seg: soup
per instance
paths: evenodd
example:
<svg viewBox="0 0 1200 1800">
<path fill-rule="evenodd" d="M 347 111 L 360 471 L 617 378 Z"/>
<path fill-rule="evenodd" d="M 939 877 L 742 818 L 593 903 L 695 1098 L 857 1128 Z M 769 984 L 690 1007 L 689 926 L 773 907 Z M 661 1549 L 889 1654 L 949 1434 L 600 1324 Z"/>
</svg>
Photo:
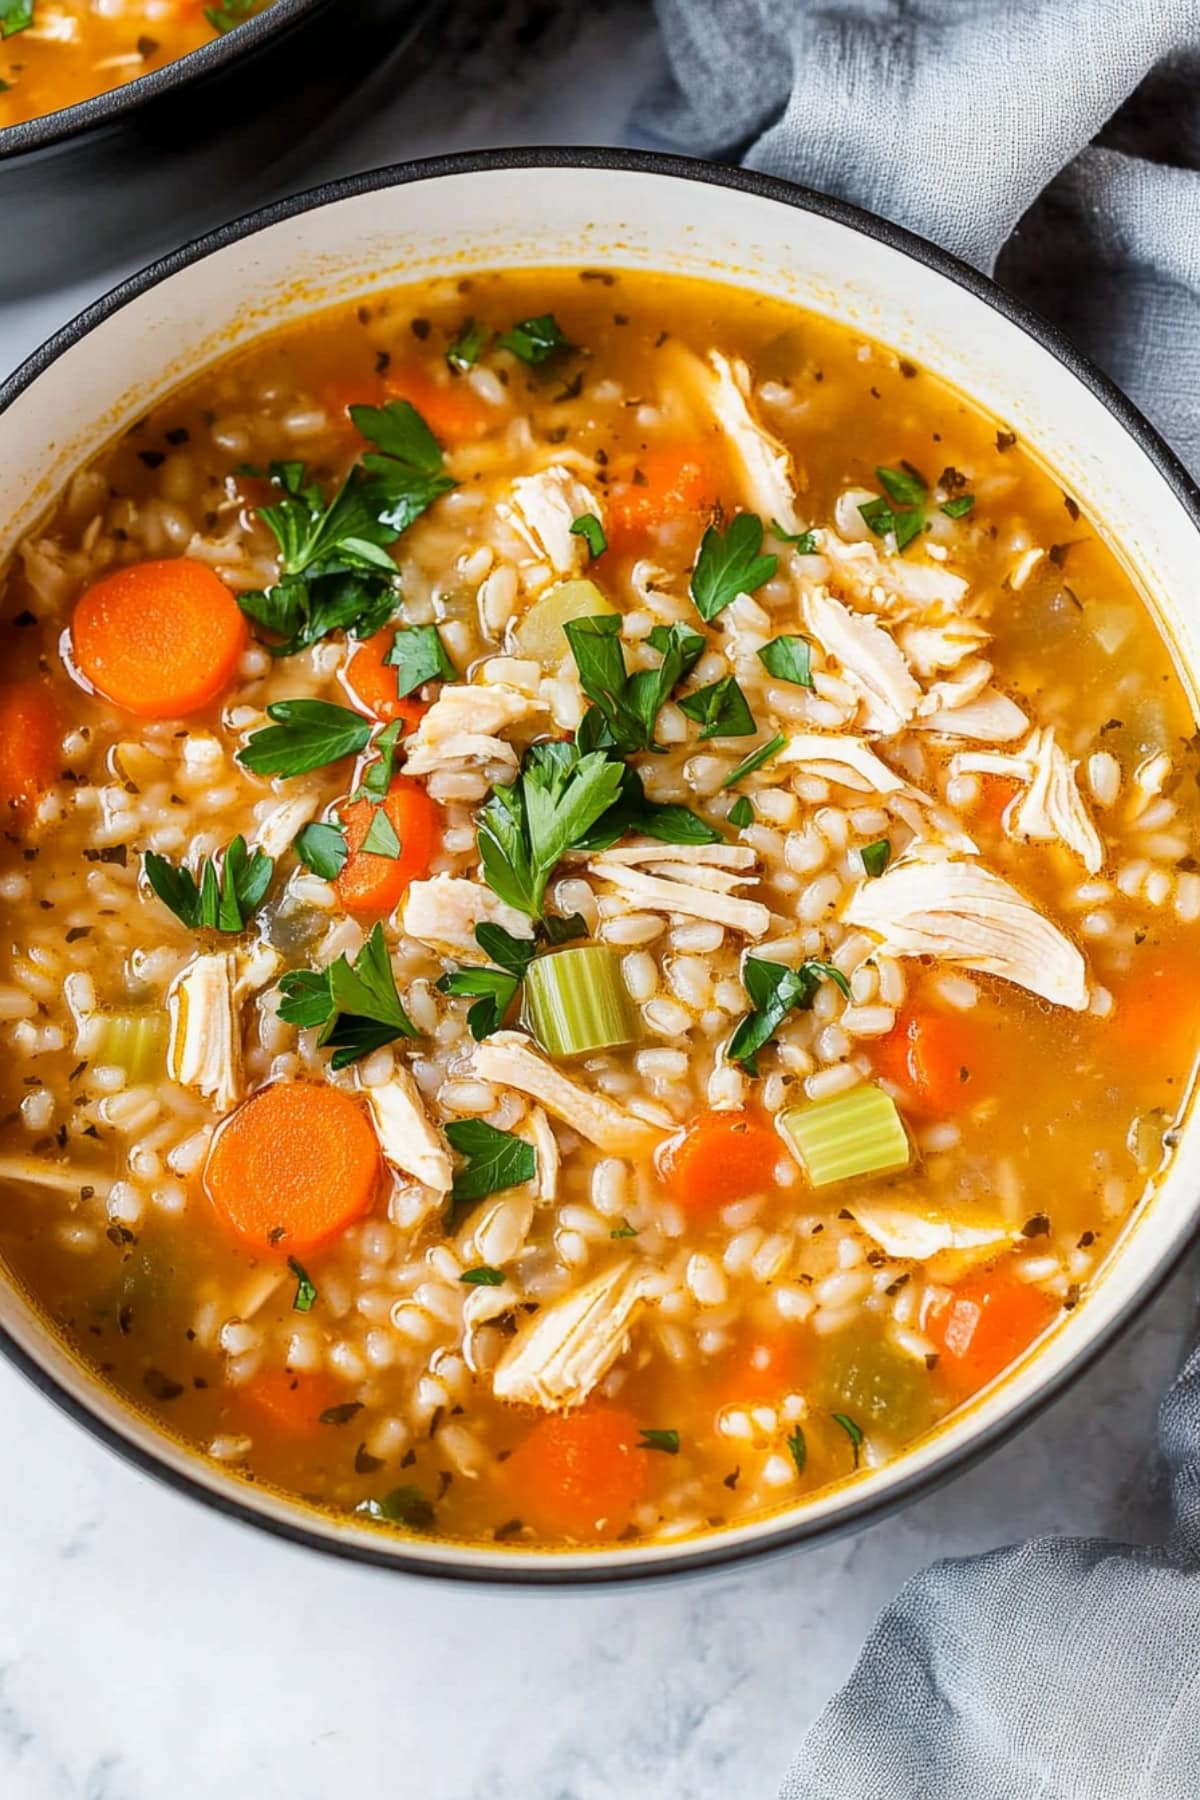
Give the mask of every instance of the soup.
<svg viewBox="0 0 1200 1800">
<path fill-rule="evenodd" d="M 30 120 L 97 96 L 161 67 L 221 35 L 263 10 L 270 0 L 226 0 L 226 4 L 205 4 L 203 0 L 15 0 L 0 11 L 0 129 Z"/>
<path fill-rule="evenodd" d="M 0 1255 L 45 1316 L 128 1401 L 238 1478 L 395 1530 L 522 1546 L 662 1540 L 746 1522 L 878 1469 L 1000 1375 L 1074 1308 L 1167 1158 L 1192 1067 L 1200 921 L 1195 726 L 1165 643 L 1102 533 L 1010 431 L 919 368 L 844 328 L 725 287 L 588 270 L 501 273 L 372 296 L 255 344 L 171 396 L 74 477 L 7 571 L 0 777 L 4 797 Z"/>
</svg>

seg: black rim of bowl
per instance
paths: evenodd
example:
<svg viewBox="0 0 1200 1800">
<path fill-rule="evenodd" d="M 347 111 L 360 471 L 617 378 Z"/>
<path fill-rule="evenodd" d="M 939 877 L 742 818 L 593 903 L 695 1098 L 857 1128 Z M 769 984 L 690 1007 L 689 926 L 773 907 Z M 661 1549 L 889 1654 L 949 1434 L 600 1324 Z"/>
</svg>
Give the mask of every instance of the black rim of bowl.
<svg viewBox="0 0 1200 1800">
<path fill-rule="evenodd" d="M 118 124 L 143 107 L 219 71 L 334 0 L 275 0 L 263 11 L 225 33 L 146 74 L 58 110 L 0 129 L 0 166 L 25 154 L 49 150 L 83 135 Z"/>
<path fill-rule="evenodd" d="M 720 1568 L 830 1539 L 876 1521 L 932 1491 L 998 1447 L 1077 1379 L 1164 1286 L 1198 1231 L 1200 1213 L 1187 1222 L 1140 1289 L 1055 1375 L 996 1419 L 878 1495 L 848 1489 L 846 1504 L 816 1522 L 784 1516 L 749 1542 L 731 1543 L 723 1532 L 686 1541 L 649 1562 L 620 1563 L 620 1550 L 596 1551 L 594 1563 L 581 1567 L 525 1567 L 515 1551 L 511 1563 L 471 1564 L 469 1546 L 453 1544 L 460 1560 L 442 1563 L 410 1556 L 397 1536 L 384 1548 L 318 1531 L 300 1521 L 270 1516 L 243 1499 L 236 1479 L 217 1489 L 168 1463 L 93 1413 L 87 1404 L 32 1357 L 0 1325 L 0 1351 L 64 1412 L 129 1463 L 218 1512 L 298 1545 L 362 1564 L 432 1578 L 522 1587 L 567 1587 L 631 1584 Z M 847 203 L 785 181 L 730 166 L 646 151 L 536 147 L 461 153 L 405 162 L 342 179 L 267 206 L 196 239 L 116 286 L 51 337 L 0 388 L 0 414 L 51 365 L 112 313 L 213 252 L 306 212 L 387 188 L 450 176 L 525 170 L 574 169 L 666 177 L 726 188 L 828 218 L 939 273 L 1015 325 L 1058 360 L 1100 402 L 1142 450 L 1200 530 L 1200 487 L 1133 403 L 1053 326 L 971 267 L 920 237 Z M 280 7 L 301 11 L 311 0 L 279 0 Z"/>
</svg>

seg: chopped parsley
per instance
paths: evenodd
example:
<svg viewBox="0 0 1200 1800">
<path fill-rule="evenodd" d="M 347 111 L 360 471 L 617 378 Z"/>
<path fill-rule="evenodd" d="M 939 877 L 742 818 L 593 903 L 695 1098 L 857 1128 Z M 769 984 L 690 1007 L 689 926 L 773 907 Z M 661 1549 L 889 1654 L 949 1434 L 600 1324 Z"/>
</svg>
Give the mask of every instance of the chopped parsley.
<svg viewBox="0 0 1200 1800">
<path fill-rule="evenodd" d="M 446 351 L 446 360 L 451 369 L 458 373 L 463 373 L 474 367 L 483 351 L 488 335 L 487 331 L 472 318 L 468 317 Z"/>
<path fill-rule="evenodd" d="M 492 1194 L 533 1180 L 537 1173 L 537 1159 L 533 1145 L 511 1133 L 501 1130 L 479 1119 L 464 1119 L 447 1123 L 445 1134 L 451 1146 L 464 1160 L 464 1165 L 454 1175 L 446 1227 L 449 1232 L 455 1230 L 463 1211 Z"/>
<path fill-rule="evenodd" d="M 365 1499 L 355 1507 L 355 1513 L 377 1523 L 399 1525 L 415 1530 L 427 1530 L 433 1527 L 435 1516 L 433 1503 L 413 1485 L 403 1485 L 382 1496 Z"/>
<path fill-rule="evenodd" d="M 303 1267 L 294 1257 L 288 1257 L 288 1267 L 296 1279 L 297 1285 L 293 1301 L 293 1310 L 303 1313 L 310 1312 L 318 1297 L 318 1291 Z"/>
<path fill-rule="evenodd" d="M 973 508 L 975 504 L 975 495 L 971 493 L 965 493 L 952 498 L 941 504 L 940 511 L 951 519 L 958 519 L 968 514 Z"/>
<path fill-rule="evenodd" d="M 859 505 L 860 514 L 874 534 L 883 538 L 891 535 L 900 552 L 919 535 L 925 525 L 927 485 L 923 476 L 912 465 L 904 464 L 899 469 L 883 466 L 876 468 L 876 475 L 886 495 Z"/>
<path fill-rule="evenodd" d="M 34 21 L 36 0 L 0 0 L 0 38 L 6 39 L 30 27 Z"/>
<path fill-rule="evenodd" d="M 461 1284 L 476 1286 L 486 1286 L 493 1287 L 503 1285 L 506 1278 L 503 1270 L 490 1266 L 482 1265 L 464 1271 L 458 1278 Z"/>
<path fill-rule="evenodd" d="M 301 862 L 321 879 L 332 882 L 340 874 L 349 853 L 343 827 L 330 822 L 315 822 L 304 826 L 293 841 L 293 847 Z"/>
<path fill-rule="evenodd" d="M 658 1451 L 671 1455 L 678 1454 L 680 1447 L 680 1433 L 674 1429 L 645 1428 L 641 1430 L 639 1448 Z"/>
<path fill-rule="evenodd" d="M 385 727 L 375 740 L 373 747 L 379 754 L 366 768 L 360 784 L 351 797 L 352 801 L 367 799 L 380 803 L 386 798 L 391 784 L 398 740 L 404 727 L 403 720 L 395 720 Z"/>
<path fill-rule="evenodd" d="M 787 1445 L 798 1475 L 803 1475 L 807 1460 L 807 1449 L 805 1436 L 801 1427 L 797 1424 L 787 1439 Z"/>
<path fill-rule="evenodd" d="M 742 1064 L 750 1074 L 757 1074 L 756 1055 L 771 1039 L 789 1012 L 810 1010 L 823 979 L 833 980 L 847 997 L 850 989 L 844 975 L 831 963 L 807 959 L 796 968 L 747 955 L 741 977 L 753 1009 L 740 1022 L 730 1041 L 727 1053 L 728 1060 Z"/>
<path fill-rule="evenodd" d="M 776 538 L 792 547 L 798 554 L 809 555 L 817 553 L 818 547 L 816 532 L 810 529 L 797 533 L 789 533 L 772 517 L 769 527 L 771 534 Z"/>
<path fill-rule="evenodd" d="M 892 851 L 890 840 L 882 838 L 862 847 L 859 852 L 865 873 L 870 877 L 879 877 L 884 873 L 891 859 Z"/>
<path fill-rule="evenodd" d="M 849 1415 L 835 1412 L 831 1416 L 833 1420 L 848 1436 L 853 1450 L 853 1466 L 856 1471 L 860 1465 L 860 1453 L 864 1440 L 864 1434 L 860 1427 Z"/>
<path fill-rule="evenodd" d="M 725 777 L 721 784 L 722 790 L 727 789 L 757 770 L 783 749 L 787 741 L 786 736 L 780 732 L 765 744 L 745 758 Z"/>
<path fill-rule="evenodd" d="M 779 562 L 775 554 L 762 554 L 763 521 L 754 513 L 739 513 L 723 533 L 712 524 L 704 532 L 690 584 L 691 597 L 704 620 L 710 622 L 740 595 L 752 593 L 773 577 Z"/>
<path fill-rule="evenodd" d="M 301 775 L 364 750 L 371 737 L 372 723 L 348 708 L 315 698 L 277 701 L 266 708 L 273 725 L 252 733 L 235 760 L 252 773 L 290 777 Z"/>
<path fill-rule="evenodd" d="M 431 624 L 397 629 L 392 646 L 385 657 L 385 663 L 397 669 L 398 697 L 403 699 L 428 682 L 455 679 L 457 672 L 436 626 Z"/>
<path fill-rule="evenodd" d="M 610 1230 L 610 1238 L 614 1240 L 633 1238 L 639 1235 L 638 1229 L 629 1223 L 628 1219 L 623 1219 L 621 1225 Z"/>
<path fill-rule="evenodd" d="M 807 688 L 813 688 L 811 668 L 811 645 L 804 637 L 794 634 L 784 634 L 772 640 L 757 651 L 758 658 L 770 674 L 777 679 Z"/>
<path fill-rule="evenodd" d="M 730 823 L 740 830 L 751 826 L 754 822 L 755 817 L 753 805 L 747 796 L 739 796 L 732 805 L 727 816 Z"/>
<path fill-rule="evenodd" d="M 467 1024 L 476 1042 L 496 1031 L 516 999 L 529 966 L 537 952 L 540 937 L 556 945 L 587 935 L 586 921 L 578 914 L 565 918 L 550 915 L 542 921 L 534 938 L 518 939 L 497 923 L 484 920 L 475 929 L 475 940 L 497 966 L 465 966 L 441 976 L 436 986 L 446 995 L 475 998 L 476 1002 L 468 1011 Z"/>
<path fill-rule="evenodd" d="M 511 786 L 497 786 L 477 814 L 477 841 L 484 877 L 500 898 L 537 921 L 543 917 L 546 883 L 566 851 L 584 844 L 590 832 L 618 797 L 625 770 L 601 751 L 582 753 L 576 744 L 545 740 L 529 747 L 518 779 Z"/>
<path fill-rule="evenodd" d="M 572 348 L 553 315 L 547 312 L 514 325 L 496 338 L 496 347 L 508 351 L 529 366 L 541 365 L 557 354 Z"/>
<path fill-rule="evenodd" d="M 401 853 L 401 841 L 391 820 L 383 806 L 377 805 L 360 848 L 361 853 L 376 855 L 392 860 L 398 859 Z"/>
<path fill-rule="evenodd" d="M 627 673 L 621 643 L 621 616 L 615 613 L 568 620 L 563 625 L 583 688 L 596 711 L 596 720 L 586 719 L 583 731 L 587 749 L 612 750 L 624 756 L 655 748 L 654 735 L 658 712 L 678 682 L 691 670 L 704 650 L 704 637 L 685 624 L 654 628 L 646 642 L 663 656 L 659 668 Z"/>
<path fill-rule="evenodd" d="M 219 875 L 213 858 L 204 858 L 199 866 L 199 882 L 186 867 L 177 867 L 155 852 L 146 852 L 143 860 L 146 877 L 155 893 L 190 930 L 208 929 L 237 934 L 245 930 L 248 920 L 262 902 L 273 876 L 274 862 L 259 849 L 250 857 L 244 837 L 239 834 L 227 846 Z"/>
<path fill-rule="evenodd" d="M 701 742 L 715 737 L 738 737 L 756 734 L 757 726 L 742 689 L 732 675 L 727 675 L 716 682 L 680 699 L 678 703 L 681 711 L 703 727 L 699 735 Z"/>
<path fill-rule="evenodd" d="M 320 1027 L 319 1045 L 333 1049 L 332 1068 L 337 1071 L 397 1038 L 418 1036 L 400 1001 L 381 923 L 377 923 L 353 962 L 344 953 L 324 971 L 298 970 L 284 974 L 279 983 L 284 997 L 279 1008 L 279 1018 L 300 1028 Z"/>
<path fill-rule="evenodd" d="M 595 560 L 604 554 L 607 548 L 607 540 L 600 520 L 594 513 L 588 513 L 574 519 L 569 529 L 571 535 L 580 536 L 586 541 L 590 559 Z"/>
</svg>

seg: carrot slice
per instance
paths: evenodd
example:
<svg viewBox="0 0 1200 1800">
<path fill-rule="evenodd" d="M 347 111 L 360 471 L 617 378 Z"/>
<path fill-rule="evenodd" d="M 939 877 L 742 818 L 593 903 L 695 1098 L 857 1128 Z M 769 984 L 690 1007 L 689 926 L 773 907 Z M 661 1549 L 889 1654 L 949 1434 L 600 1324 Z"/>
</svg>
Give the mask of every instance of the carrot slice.
<svg viewBox="0 0 1200 1800">
<path fill-rule="evenodd" d="M 981 783 L 979 798 L 972 810 L 973 817 L 980 822 L 999 829 L 1003 815 L 1009 804 L 1022 790 L 1022 784 L 1011 777 L 984 774 L 980 779 Z"/>
<path fill-rule="evenodd" d="M 393 858 L 362 849 L 379 808 L 369 799 L 345 802 L 339 810 L 349 854 L 334 884 L 344 910 L 357 915 L 386 915 L 396 906 L 412 881 L 426 877 L 440 846 L 441 838 L 438 806 L 419 783 L 401 775 L 394 778 L 382 807 L 400 842 L 400 853 Z"/>
<path fill-rule="evenodd" d="M 55 700 L 47 684 L 32 676 L 0 690 L 0 809 L 0 824 L 27 825 L 40 796 L 54 785 L 61 768 L 61 721 Z"/>
<path fill-rule="evenodd" d="M 658 1173 L 671 1198 L 692 1215 L 706 1215 L 733 1201 L 762 1193 L 777 1186 L 775 1170 L 781 1159 L 781 1142 L 772 1128 L 763 1120 L 744 1109 L 703 1113 L 663 1145 L 658 1158 Z"/>
<path fill-rule="evenodd" d="M 1200 1047 L 1200 965 L 1183 950 L 1145 946 L 1128 975 L 1118 982 L 1109 983 L 1115 1002 L 1113 1021 L 1116 1038 L 1132 1056 L 1142 1061 L 1147 1073 L 1173 1066 L 1189 1065 Z"/>
<path fill-rule="evenodd" d="M 302 1435 L 319 1428 L 322 1413 L 337 1403 L 343 1391 L 329 1376 L 318 1373 L 302 1373 L 286 1369 L 263 1371 L 240 1390 L 246 1401 L 271 1427 L 290 1435 Z"/>
<path fill-rule="evenodd" d="M 877 1073 L 899 1090 L 906 1108 L 925 1117 L 943 1117 L 963 1110 L 981 1096 L 987 1080 L 984 1046 L 979 1028 L 959 1014 L 953 1016 L 917 1002 L 902 1009 L 891 1032 L 876 1040 L 870 1052 Z"/>
<path fill-rule="evenodd" d="M 334 1087 L 303 1081 L 281 1081 L 261 1090 L 223 1122 L 214 1139 L 205 1168 L 205 1185 L 214 1207 L 239 1236 L 259 1250 L 271 1249 L 284 1256 L 314 1250 L 338 1235 L 369 1209 L 376 1195 L 380 1169 L 379 1144 L 362 1108 L 350 1095 Z"/>
<path fill-rule="evenodd" d="M 476 440 L 486 434 L 493 419 L 492 409 L 479 396 L 471 385 L 460 377 L 452 377 L 444 382 L 435 380 L 427 371 L 414 366 L 389 371 L 384 384 L 389 399 L 404 399 L 414 407 L 440 442 L 452 445 Z"/>
<path fill-rule="evenodd" d="M 616 474 L 606 490 L 604 527 L 610 548 L 627 550 L 637 546 L 651 528 L 690 517 L 701 519 L 716 507 L 720 492 L 720 470 L 710 453 L 702 447 L 675 445 L 649 449 L 638 458 L 636 465 Z"/>
<path fill-rule="evenodd" d="M 799 1390 L 805 1376 L 804 1336 L 797 1330 L 753 1335 L 740 1341 L 720 1362 L 717 1402 L 720 1406 L 736 1404 L 753 1405 L 778 1403 L 785 1395 Z"/>
<path fill-rule="evenodd" d="M 364 640 L 353 653 L 345 672 L 345 681 L 351 696 L 364 711 L 383 721 L 403 720 L 405 731 L 414 729 L 428 709 L 427 705 L 414 696 L 398 697 L 398 670 L 384 661 L 395 641 L 395 628 L 385 628 Z"/>
<path fill-rule="evenodd" d="M 543 1417 L 519 1443 L 504 1466 L 505 1486 L 520 1517 L 544 1535 L 593 1540 L 613 1539 L 627 1526 L 632 1510 L 647 1491 L 649 1473 L 647 1453 L 638 1447 L 640 1429 L 634 1416 L 618 1408 L 589 1407 L 572 1415 Z"/>
<path fill-rule="evenodd" d="M 938 1377 L 956 1398 L 965 1398 L 1001 1373 L 1049 1326 L 1059 1310 L 1059 1303 L 1033 1285 L 1019 1281 L 999 1264 L 969 1275 L 952 1289 L 950 1299 L 930 1309 L 924 1321 L 925 1331 L 939 1347 Z"/>
<path fill-rule="evenodd" d="M 207 705 L 229 685 L 247 640 L 246 622 L 232 594 L 210 567 L 187 557 L 129 565 L 101 579 L 85 592 L 76 606 L 71 629 L 74 658 L 80 672 L 97 691 L 123 709 L 141 718 L 182 717 Z"/>
</svg>

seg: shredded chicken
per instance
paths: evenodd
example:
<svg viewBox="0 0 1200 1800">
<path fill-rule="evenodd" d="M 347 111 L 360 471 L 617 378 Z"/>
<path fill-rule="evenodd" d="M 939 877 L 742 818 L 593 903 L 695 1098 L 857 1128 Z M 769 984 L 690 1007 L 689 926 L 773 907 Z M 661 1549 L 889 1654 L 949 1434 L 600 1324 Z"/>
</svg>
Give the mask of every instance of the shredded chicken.
<svg viewBox="0 0 1200 1800">
<path fill-rule="evenodd" d="M 425 775 L 452 764 L 465 763 L 497 766 L 514 775 L 518 765 L 515 751 L 498 734 L 542 712 L 539 698 L 500 682 L 445 685 L 409 740 L 404 772 L 413 775 Z"/>
<path fill-rule="evenodd" d="M 254 838 L 254 847 L 273 859 L 278 859 L 289 849 L 298 832 L 313 818 L 318 806 L 317 794 L 293 796 L 276 805 L 260 824 Z"/>
<path fill-rule="evenodd" d="M 805 594 L 803 601 L 804 618 L 812 635 L 839 667 L 842 677 L 860 697 L 862 704 L 861 728 L 889 736 L 902 729 L 920 705 L 922 692 L 910 673 L 903 653 L 888 632 L 870 616 L 854 613 L 820 587 Z"/>
<path fill-rule="evenodd" d="M 710 407 L 742 472 L 746 497 L 752 509 L 767 520 L 774 519 L 789 533 L 799 533 L 804 525 L 796 509 L 795 495 L 798 483 L 791 456 L 785 445 L 765 428 L 754 416 L 749 405 L 750 379 L 746 365 L 712 350 L 708 359 L 717 379 L 710 381 Z"/>
<path fill-rule="evenodd" d="M 854 1201 L 850 1208 L 858 1225 L 892 1258 L 923 1261 L 945 1250 L 968 1250 L 1010 1241 L 1013 1234 L 1000 1223 L 986 1226 L 965 1224 L 938 1213 L 923 1212 L 905 1206 L 878 1202 L 862 1203 Z"/>
<path fill-rule="evenodd" d="M 546 1204 L 554 1201 L 558 1193 L 561 1159 L 558 1143 L 548 1118 L 542 1107 L 535 1105 L 530 1110 L 528 1119 L 529 1133 L 535 1149 L 537 1161 L 537 1194 L 540 1202 Z"/>
<path fill-rule="evenodd" d="M 770 928 L 771 916 L 766 905 L 730 894 L 720 893 L 698 884 L 699 869 L 687 867 L 685 880 L 664 879 L 601 856 L 588 865 L 590 874 L 608 883 L 639 906 L 650 910 L 704 919 L 736 930 L 756 939 L 763 937 Z M 718 872 L 710 871 L 710 878 Z"/>
<path fill-rule="evenodd" d="M 167 996 L 171 1028 L 167 1070 L 175 1082 L 194 1088 L 223 1115 L 233 1110 L 243 1095 L 242 1039 L 235 992 L 238 975 L 238 957 L 233 951 L 197 955 L 174 983 Z"/>
<path fill-rule="evenodd" d="M 976 701 L 989 685 L 993 672 L 992 665 L 985 659 L 976 657 L 963 662 L 955 672 L 934 681 L 922 698 L 918 710 L 924 716 L 940 713 L 948 713 Z"/>
<path fill-rule="evenodd" d="M 912 721 L 914 729 L 990 743 L 1007 743 L 1028 729 L 1029 721 L 1015 702 L 995 688 L 987 688 L 978 698 L 949 710 L 937 711 Z"/>
<path fill-rule="evenodd" d="M 938 622 L 925 622 L 902 624 L 896 635 L 913 671 L 923 679 L 931 679 L 941 672 L 955 669 L 990 641 L 990 634 L 982 624 L 970 618 L 951 618 Z"/>
<path fill-rule="evenodd" d="M 389 1164 L 440 1194 L 448 1193 L 452 1184 L 452 1168 L 449 1153 L 427 1112 L 419 1088 L 404 1064 L 396 1063 L 386 1082 L 362 1088 L 374 1117 L 382 1151 Z"/>
<path fill-rule="evenodd" d="M 603 852 L 606 862 L 631 864 L 652 863 L 669 863 L 681 866 L 702 866 L 732 870 L 747 870 L 756 866 L 758 860 L 755 852 L 748 846 L 721 843 L 676 845 L 652 840 L 610 847 Z"/>
<path fill-rule="evenodd" d="M 1025 790 L 1006 810 L 1004 824 L 1013 835 L 1041 842 L 1062 842 L 1081 860 L 1090 874 L 1097 874 L 1104 862 L 1104 846 L 1077 786 L 1076 766 L 1057 743 L 1053 727 L 1035 729 L 1022 747 L 1010 754 L 979 752 L 960 752 L 951 761 L 951 774 L 971 772 L 1008 776 L 1027 784 Z"/>
<path fill-rule="evenodd" d="M 479 1076 L 529 1095 L 597 1147 L 615 1156 L 646 1156 L 653 1150 L 662 1133 L 606 1098 L 565 1077 L 518 1032 L 498 1032 L 473 1049 L 473 1065 Z"/>
<path fill-rule="evenodd" d="M 775 768 L 797 764 L 819 776 L 855 791 L 875 792 L 886 795 L 904 793 L 919 799 L 924 797 L 877 756 L 863 738 L 847 734 L 799 733 L 793 735 L 774 760 Z"/>
<path fill-rule="evenodd" d="M 958 858 L 939 860 L 905 859 L 859 887 L 843 911 L 844 922 L 878 934 L 888 952 L 901 956 L 931 956 L 958 966 L 1000 976 L 1051 1002 L 1078 1011 L 1086 1010 L 1089 998 L 1084 958 L 1076 946 L 1011 885 L 976 862 Z"/>
<path fill-rule="evenodd" d="M 968 581 L 940 564 L 915 557 L 910 553 L 883 558 L 872 542 L 848 542 L 826 527 L 819 534 L 819 548 L 828 561 L 836 583 L 853 599 L 881 611 L 905 617 L 937 607 L 953 612 L 961 606 L 969 587 Z"/>
<path fill-rule="evenodd" d="M 556 575 L 566 577 L 581 573 L 589 555 L 583 538 L 570 532 L 573 521 L 588 514 L 601 518 L 601 507 L 594 493 L 560 462 L 535 475 L 518 478 L 512 484 L 511 500 L 497 509 L 538 560 L 547 561 Z"/>
<path fill-rule="evenodd" d="M 514 1337 L 493 1371 L 493 1391 L 500 1400 L 537 1406 L 548 1411 L 561 1411 L 583 1403 L 625 1348 L 631 1326 L 645 1304 L 636 1263 L 627 1261 L 615 1264 L 579 1288 L 540 1310 Z"/>
<path fill-rule="evenodd" d="M 400 927 L 409 936 L 433 948 L 466 960 L 482 962 L 488 960 L 475 940 L 475 927 L 485 921 L 500 925 L 513 936 L 529 939 L 534 930 L 528 917 L 502 900 L 484 883 L 443 873 L 429 879 L 411 882 L 401 906 Z"/>
</svg>

